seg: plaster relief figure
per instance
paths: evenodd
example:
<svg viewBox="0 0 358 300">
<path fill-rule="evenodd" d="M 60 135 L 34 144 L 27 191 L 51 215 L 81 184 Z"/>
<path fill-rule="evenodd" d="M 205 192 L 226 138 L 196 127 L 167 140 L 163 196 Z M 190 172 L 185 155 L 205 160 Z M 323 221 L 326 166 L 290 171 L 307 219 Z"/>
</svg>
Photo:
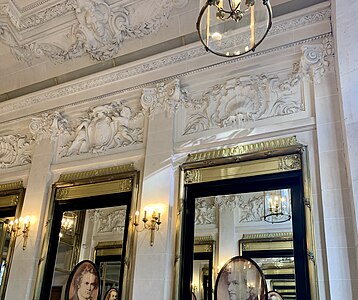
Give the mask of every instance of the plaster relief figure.
<svg viewBox="0 0 358 300">
<path fill-rule="evenodd" d="M 133 128 L 132 121 L 141 117 L 141 112 L 133 116 L 130 108 L 119 103 L 115 102 L 111 104 L 98 106 L 89 110 L 88 115 L 82 118 L 81 122 L 74 131 L 72 135 L 75 137 L 65 145 L 60 153 L 61 157 L 74 155 L 78 155 L 84 153 L 101 153 L 114 148 L 140 143 L 143 141 L 143 127 Z"/>
</svg>

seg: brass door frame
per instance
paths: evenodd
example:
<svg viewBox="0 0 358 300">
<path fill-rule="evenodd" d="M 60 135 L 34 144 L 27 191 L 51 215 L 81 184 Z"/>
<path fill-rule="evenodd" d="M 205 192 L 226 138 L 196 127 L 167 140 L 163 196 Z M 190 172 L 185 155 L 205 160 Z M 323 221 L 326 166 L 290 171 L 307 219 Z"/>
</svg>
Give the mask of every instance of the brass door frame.
<svg viewBox="0 0 358 300">
<path fill-rule="evenodd" d="M 23 207 L 23 201 L 25 194 L 25 189 L 21 180 L 16 182 L 12 182 L 3 184 L 0 184 L 0 209 L 16 207 L 14 218 L 19 219 L 21 215 L 22 205 Z M 9 252 L 7 258 L 7 265 L 4 272 L 3 277 L 3 281 L 0 287 L 0 299 L 5 299 L 6 289 L 9 277 L 9 274 L 11 267 L 16 240 L 16 233 L 12 231 L 9 246 Z"/>
<path fill-rule="evenodd" d="M 240 145 L 233 147 L 210 151 L 200 152 L 188 155 L 186 162 L 180 166 L 179 183 L 179 191 L 177 207 L 176 232 L 176 243 L 175 254 L 173 299 L 179 300 L 180 276 L 182 238 L 183 211 L 185 196 L 185 186 L 196 183 L 217 181 L 226 179 L 244 177 L 267 174 L 271 174 L 293 170 L 302 170 L 304 202 L 305 206 L 307 256 L 311 299 L 314 300 L 319 300 L 317 271 L 316 262 L 316 253 L 313 226 L 312 197 L 307 146 L 299 143 L 294 135 L 290 137 L 283 138 L 245 145 Z"/>
<path fill-rule="evenodd" d="M 121 166 L 68 174 L 64 174 L 60 176 L 59 181 L 53 184 L 51 194 L 51 199 L 48 211 L 48 219 L 46 224 L 40 259 L 39 260 L 34 296 L 33 300 L 40 300 L 42 285 L 45 274 L 45 269 L 47 254 L 47 250 L 49 246 L 51 236 L 51 232 L 55 202 L 70 201 L 86 197 L 125 192 L 132 192 L 131 199 L 131 208 L 129 214 L 131 217 L 138 208 L 138 198 L 139 172 L 135 170 L 133 164 Z M 126 254 L 124 259 L 125 263 L 122 287 L 122 299 L 130 299 L 132 294 L 132 281 L 134 272 L 135 246 L 135 231 L 130 221 L 127 228 L 128 232 L 126 244 Z"/>
</svg>

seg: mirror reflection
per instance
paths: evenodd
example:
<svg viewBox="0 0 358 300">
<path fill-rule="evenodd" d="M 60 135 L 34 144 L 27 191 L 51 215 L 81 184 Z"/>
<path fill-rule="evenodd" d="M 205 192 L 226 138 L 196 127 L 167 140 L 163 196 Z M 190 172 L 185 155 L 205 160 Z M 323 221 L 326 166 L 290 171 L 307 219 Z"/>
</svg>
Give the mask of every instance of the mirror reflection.
<svg viewBox="0 0 358 300">
<path fill-rule="evenodd" d="M 4 218 L 0 219 L 0 247 L 1 259 L 0 280 L 0 284 L 2 285 L 4 281 L 4 275 L 8 260 L 9 256 L 9 251 L 10 243 L 12 232 L 10 223 L 14 221 L 14 217 L 13 216 L 11 217 L 9 216 Z"/>
<path fill-rule="evenodd" d="M 84 260 L 90 260 L 95 262 L 100 272 L 101 299 L 104 299 L 106 292 L 113 288 L 118 289 L 121 267 L 121 247 L 124 235 L 127 205 L 120 206 L 94 209 L 67 211 L 63 212 L 62 217 L 56 258 L 55 269 L 52 283 L 51 298 L 49 299 L 63 300 L 67 281 L 72 270 L 77 263 Z"/>
<path fill-rule="evenodd" d="M 295 299 L 295 269 L 293 255 L 291 193 L 291 189 L 279 189 L 255 192 L 203 197 L 195 199 L 194 251 L 192 281 L 192 292 L 198 300 L 213 300 L 213 289 L 219 271 L 230 258 L 240 255 L 250 258 L 258 265 L 265 275 L 268 290 L 276 290 L 281 293 L 286 291 L 285 299 Z M 206 239 L 213 241 L 206 246 L 217 245 L 209 251 L 198 250 L 198 240 Z M 206 259 L 201 255 L 207 255 Z"/>
</svg>

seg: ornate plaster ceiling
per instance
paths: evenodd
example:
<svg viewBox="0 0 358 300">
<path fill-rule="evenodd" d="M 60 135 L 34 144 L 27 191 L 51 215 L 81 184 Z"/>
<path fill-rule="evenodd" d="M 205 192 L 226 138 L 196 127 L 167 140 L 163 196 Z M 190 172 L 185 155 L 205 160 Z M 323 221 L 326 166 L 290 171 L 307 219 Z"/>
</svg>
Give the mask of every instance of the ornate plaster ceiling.
<svg viewBox="0 0 358 300">
<path fill-rule="evenodd" d="M 119 0 L 96 1 L 92 0 L 65 0 L 61 1 L 47 0 L 0 0 L 0 102 L 9 99 L 106 69 L 194 42 L 198 40 L 195 31 L 195 23 L 199 8 L 199 1 L 190 0 Z M 284 14 L 322 1 L 324 0 L 271 0 L 276 15 Z"/>
</svg>

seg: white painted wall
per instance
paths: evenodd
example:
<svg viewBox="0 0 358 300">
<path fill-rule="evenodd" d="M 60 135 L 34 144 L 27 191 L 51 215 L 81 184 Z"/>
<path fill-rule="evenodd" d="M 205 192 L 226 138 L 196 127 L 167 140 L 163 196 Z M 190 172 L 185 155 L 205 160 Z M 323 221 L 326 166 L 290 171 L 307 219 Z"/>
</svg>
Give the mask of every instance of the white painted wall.
<svg viewBox="0 0 358 300">
<path fill-rule="evenodd" d="M 33 152 L 31 165 L 12 165 L 5 169 L 0 169 L 0 183 L 23 178 L 27 190 L 23 213 L 32 215 L 37 220 L 31 228 L 29 245 L 26 251 L 16 248 L 6 299 L 11 300 L 32 299 L 37 263 L 39 258 L 51 184 L 57 181 L 60 174 L 113 166 L 134 162 L 141 175 L 140 192 L 140 205 L 142 209 L 147 205 L 161 205 L 163 209 L 163 224 L 156 234 L 154 247 L 150 247 L 148 234 L 144 232 L 137 235 L 136 261 L 133 282 L 133 300 L 151 299 L 172 300 L 175 232 L 178 186 L 178 166 L 184 162 L 188 153 L 296 135 L 299 142 L 308 146 L 314 213 L 317 264 L 320 295 L 320 299 L 353 299 L 356 286 L 356 218 L 352 213 L 356 210 L 351 191 L 356 185 L 354 161 L 357 157 L 354 132 L 356 107 L 354 99 L 356 84 L 347 91 L 342 84 L 343 119 L 340 113 L 339 93 L 337 93 L 335 64 L 330 48 L 329 34 L 330 30 L 329 7 L 325 4 L 276 20 L 271 36 L 255 54 L 242 59 L 224 60 L 206 53 L 198 43 L 139 61 L 99 74 L 0 104 L 1 134 L 6 136 L 18 133 L 25 134 L 30 145 L 28 149 Z M 142 106 L 152 109 L 152 116 L 141 115 L 144 129 L 142 142 L 114 147 L 104 146 L 101 153 L 88 152 L 61 157 L 60 153 L 65 141 L 73 141 L 79 133 L 77 126 L 81 117 L 88 117 L 93 125 L 97 122 L 87 114 L 87 109 L 105 105 L 120 100 L 137 114 Z M 70 135 L 55 124 L 39 123 L 44 130 L 54 129 L 52 137 L 56 142 L 51 144 L 49 135 L 44 135 L 41 130 L 30 132 L 28 127 L 34 117 L 41 117 L 41 111 L 60 111 L 69 124 Z M 266 105 L 268 100 L 278 105 L 281 100 L 291 109 L 276 115 L 267 110 L 255 120 L 240 121 L 252 111 L 252 103 Z M 345 83 L 354 82 L 353 75 L 356 70 L 342 70 L 338 59 L 339 72 Z M 211 104 L 200 108 L 184 105 L 179 101 L 194 104 L 206 99 L 202 95 L 211 97 Z M 205 129 L 194 119 L 202 112 L 204 123 L 210 121 Z M 168 108 L 173 102 L 180 107 L 174 116 Z M 336 51 L 339 57 L 343 41 L 338 37 Z M 131 121 L 125 128 L 136 129 L 139 124 Z M 194 128 L 189 134 L 184 134 L 190 123 Z M 36 145 L 32 139 L 44 139 Z M 212 104 L 214 100 L 222 104 L 217 107 Z M 232 116 L 233 108 L 239 109 Z M 116 115 L 108 115 L 112 121 Z M 223 93 L 217 98 L 215 92 Z M 95 143 L 102 142 L 99 136 Z M 11 122 L 15 114 L 17 119 Z"/>
</svg>

